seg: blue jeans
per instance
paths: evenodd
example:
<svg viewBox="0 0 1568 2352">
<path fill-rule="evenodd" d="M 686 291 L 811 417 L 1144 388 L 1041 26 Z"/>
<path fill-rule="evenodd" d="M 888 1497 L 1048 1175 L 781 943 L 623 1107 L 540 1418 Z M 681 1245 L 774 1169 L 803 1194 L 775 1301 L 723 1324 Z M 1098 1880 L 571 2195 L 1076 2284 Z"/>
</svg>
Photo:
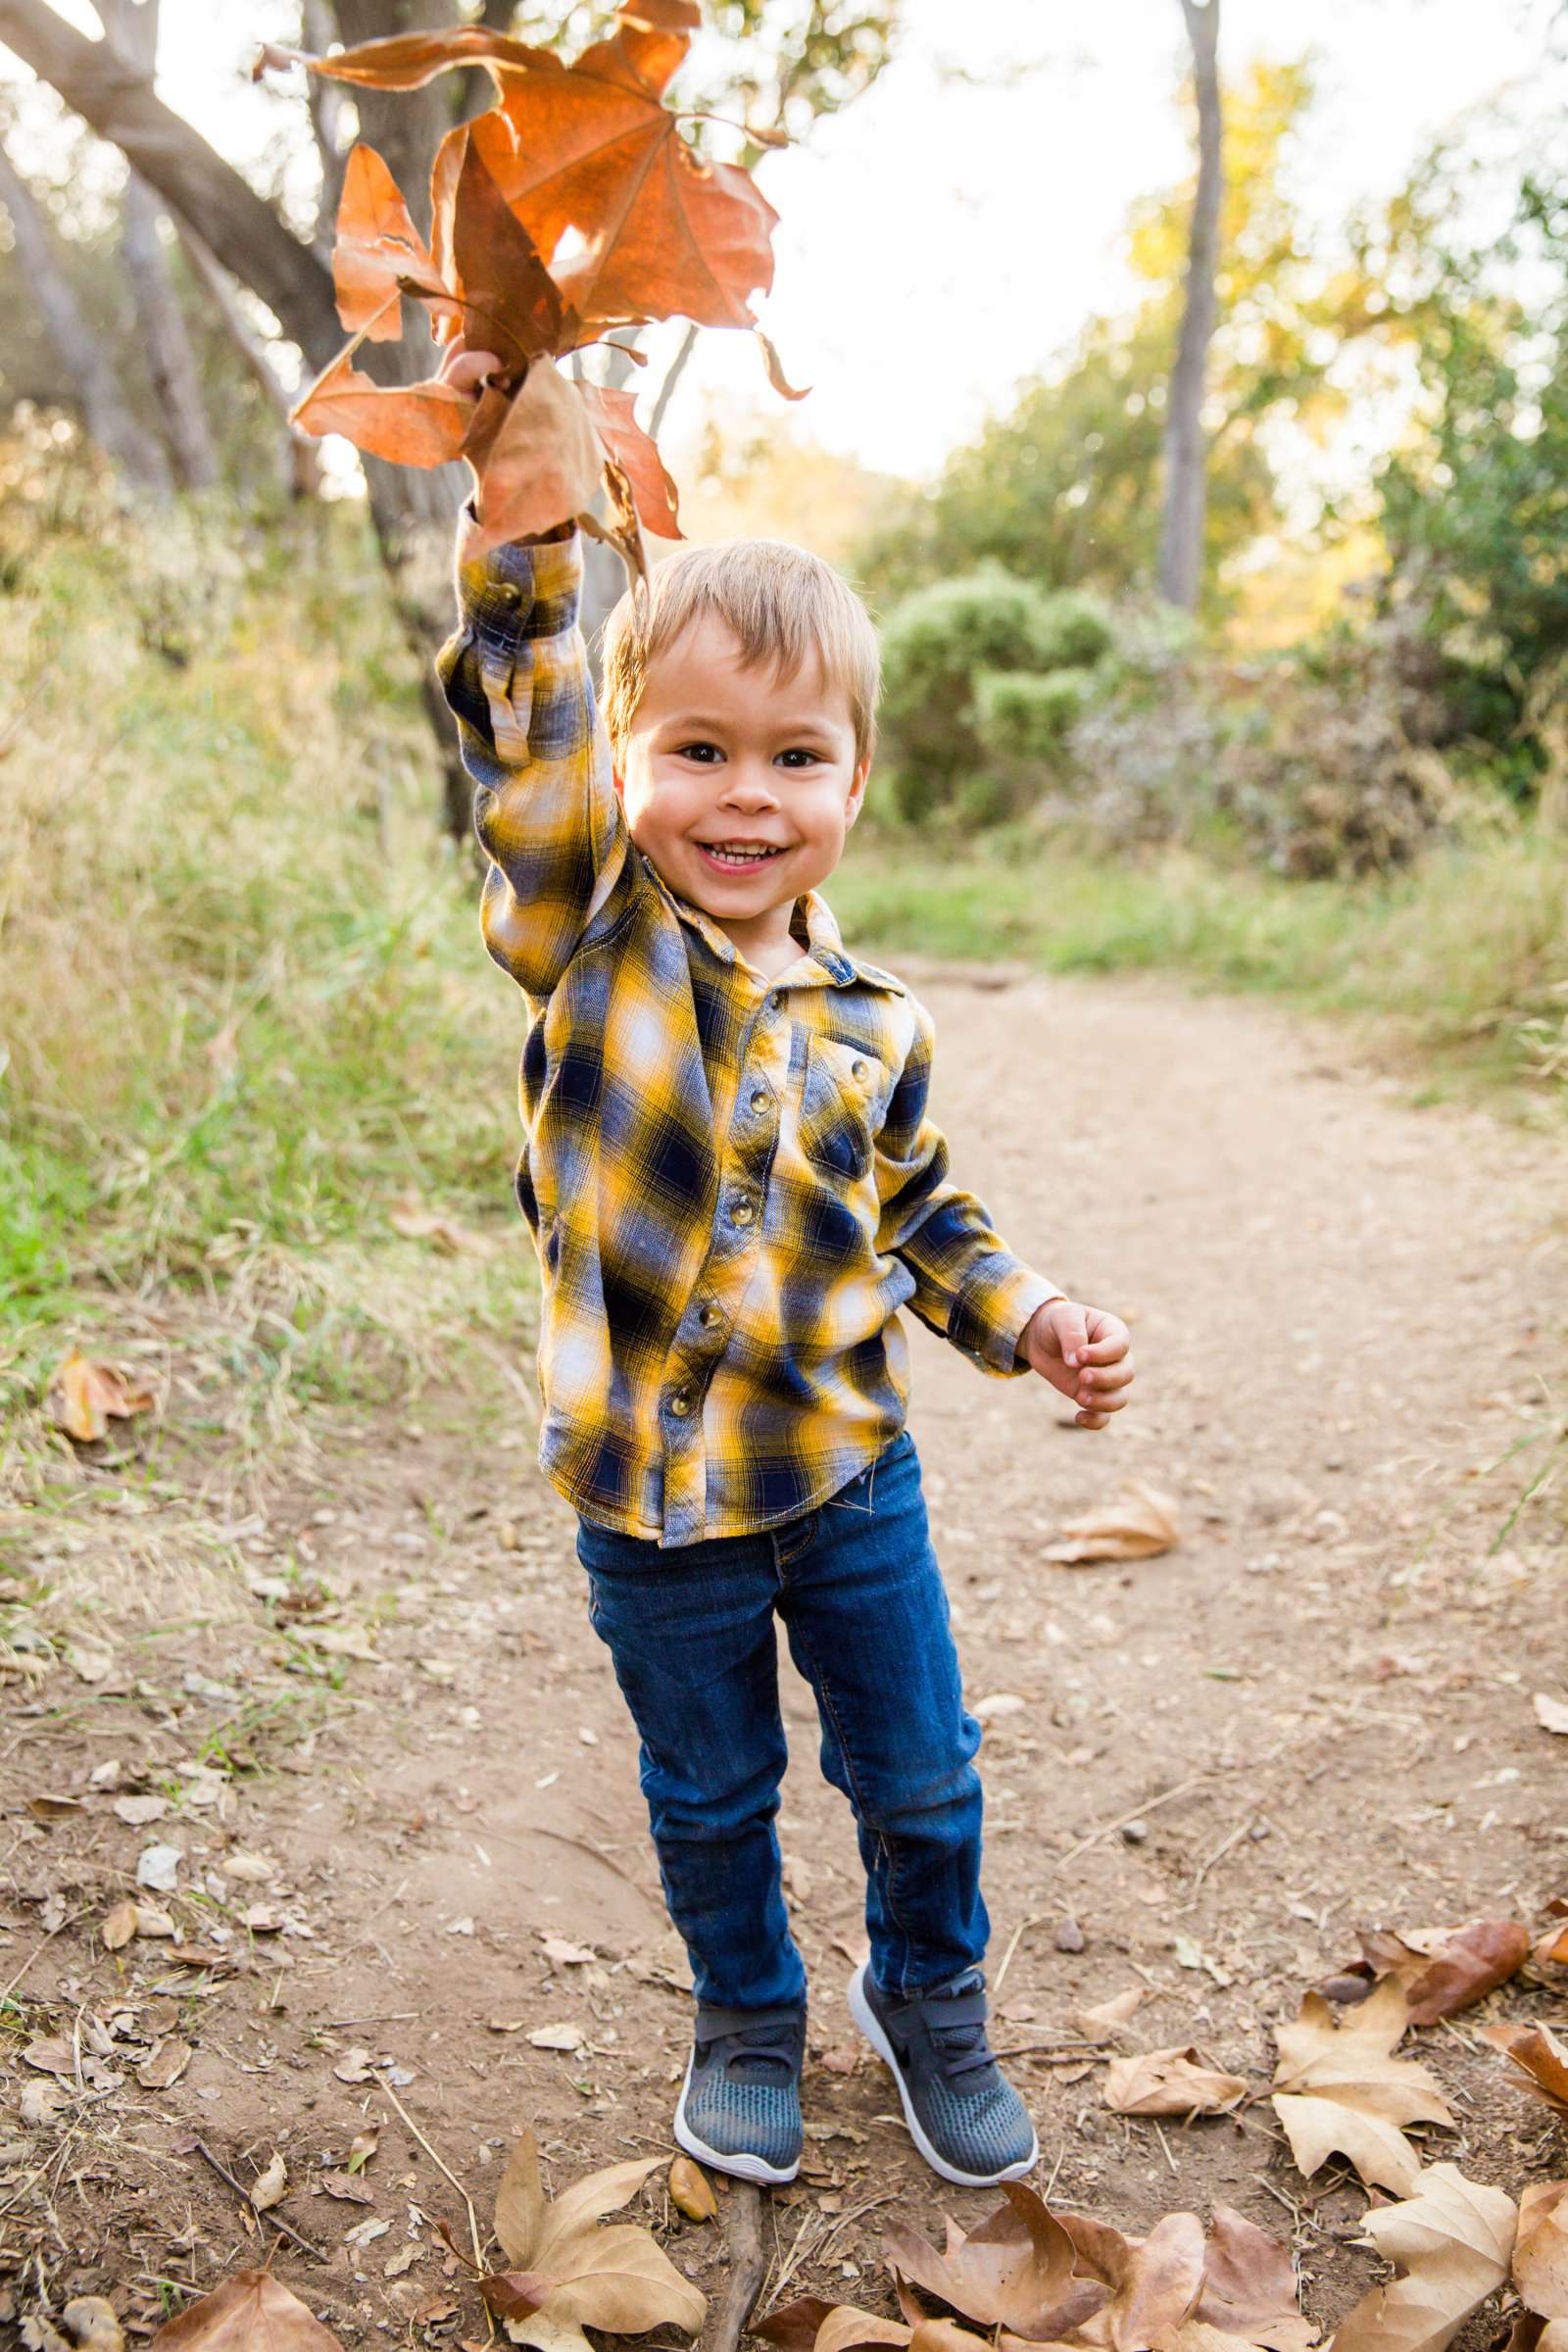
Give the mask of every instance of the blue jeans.
<svg viewBox="0 0 1568 2352">
<path fill-rule="evenodd" d="M 580 1522 L 577 1549 L 590 1581 L 589 1610 L 642 1739 L 641 1773 L 668 1913 L 687 1944 L 699 1999 L 731 2008 L 764 2008 L 805 1999 L 805 1967 L 788 1930 L 774 1824 L 787 1752 L 778 1695 L 774 1615 L 783 1622 L 794 1661 L 814 1691 L 820 1720 L 822 1771 L 853 1804 L 867 1880 L 866 1920 L 876 1984 L 895 1998 L 944 1983 L 983 1958 L 990 1928 L 979 1886 L 982 1793 L 974 1762 L 980 1728 L 964 1709 L 945 1592 L 928 1531 L 916 1447 L 905 1431 L 869 1469 L 813 1512 L 762 1534 L 667 1548 Z"/>
</svg>

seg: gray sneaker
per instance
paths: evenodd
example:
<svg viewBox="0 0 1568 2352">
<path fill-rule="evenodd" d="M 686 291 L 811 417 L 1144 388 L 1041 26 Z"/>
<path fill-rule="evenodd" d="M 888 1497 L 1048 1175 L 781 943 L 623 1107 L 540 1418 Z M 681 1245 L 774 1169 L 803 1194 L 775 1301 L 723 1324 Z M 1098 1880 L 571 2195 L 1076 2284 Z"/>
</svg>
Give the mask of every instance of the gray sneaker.
<svg viewBox="0 0 1568 2352">
<path fill-rule="evenodd" d="M 795 2179 L 802 2153 L 803 2133 L 799 2087 L 805 2050 L 806 2015 L 804 2007 L 749 2011 L 699 2006 L 693 2049 L 674 2121 L 674 2138 L 686 2152 L 716 2170 L 763 2184 L 782 2184 Z"/>
<path fill-rule="evenodd" d="M 859 1966 L 850 1984 L 848 2000 L 855 2023 L 894 2075 L 907 2127 L 923 2159 L 946 2180 L 961 2186 L 987 2186 L 1026 2175 L 1038 2160 L 1038 2139 L 1023 2101 L 1002 2074 L 987 2041 L 985 1976 L 976 1968 L 940 1986 L 896 2002 L 879 1991 L 867 1964 Z"/>
</svg>

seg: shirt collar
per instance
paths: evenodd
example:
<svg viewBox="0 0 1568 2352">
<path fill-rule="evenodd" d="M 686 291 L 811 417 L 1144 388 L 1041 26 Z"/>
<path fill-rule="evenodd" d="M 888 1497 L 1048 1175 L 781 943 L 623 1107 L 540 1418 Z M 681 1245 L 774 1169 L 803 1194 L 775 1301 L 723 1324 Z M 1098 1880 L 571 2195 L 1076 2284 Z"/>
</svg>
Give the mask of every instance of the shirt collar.
<svg viewBox="0 0 1568 2352">
<path fill-rule="evenodd" d="M 797 941 L 803 927 L 807 936 L 800 962 L 775 976 L 774 985 L 793 987 L 828 984 L 840 987 L 859 984 L 900 995 L 907 993 L 892 975 L 862 961 L 845 949 L 837 921 L 827 903 L 813 890 L 797 901 L 791 927 Z M 719 960 L 736 964 L 743 960 L 730 938 L 710 915 L 672 891 L 649 860 L 647 868 L 674 913 L 703 939 Z"/>
</svg>

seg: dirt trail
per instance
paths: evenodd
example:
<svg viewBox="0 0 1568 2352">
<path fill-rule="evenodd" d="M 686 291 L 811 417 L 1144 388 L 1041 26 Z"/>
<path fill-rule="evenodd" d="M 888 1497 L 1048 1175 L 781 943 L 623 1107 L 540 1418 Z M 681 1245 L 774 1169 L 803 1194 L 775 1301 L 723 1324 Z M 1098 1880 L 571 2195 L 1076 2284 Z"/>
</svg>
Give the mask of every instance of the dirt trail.
<svg viewBox="0 0 1568 2352">
<path fill-rule="evenodd" d="M 1526 1917 L 1568 1888 L 1567 1743 L 1537 1728 L 1532 1692 L 1568 1693 L 1568 1549 L 1560 1516 L 1534 1505 L 1496 1542 L 1544 1446 L 1494 1465 L 1561 1403 L 1568 1272 L 1559 1147 L 1469 1111 L 1409 1107 L 1397 1084 L 1348 1062 L 1344 1032 L 1148 983 L 970 985 L 932 974 L 922 988 L 939 1019 L 939 1103 L 956 1160 L 1013 1241 L 1076 1295 L 1128 1314 L 1141 1366 L 1135 1406 L 1105 1435 L 1081 1433 L 1042 1383 L 987 1383 L 919 1332 L 914 1416 L 973 1699 L 1009 1698 L 987 1726 L 988 1873 L 1004 2045 L 1031 2089 L 1053 2192 L 1129 2230 L 1218 2196 L 1298 2239 L 1312 2310 L 1335 2317 L 1367 2276 L 1348 2244 L 1365 2204 L 1334 2171 L 1302 2183 L 1264 2100 L 1230 2121 L 1159 2129 L 1104 2111 L 1096 2069 L 1059 2063 L 1078 2006 L 1143 1983 L 1134 2046 L 1191 2042 L 1266 2089 L 1270 2025 L 1377 1920 L 1415 1926 L 1484 1911 Z M 626 1722 L 584 1613 L 567 1511 L 533 1476 L 525 1435 L 479 1459 L 462 1421 L 431 1398 L 416 1427 L 327 1451 L 244 1542 L 257 1571 L 293 1553 L 372 1636 L 312 1741 L 154 1830 L 123 1827 L 100 1792 L 74 1818 L 30 1820 L 29 1792 L 76 1788 L 107 1754 L 168 1774 L 239 1690 L 285 1688 L 276 1638 L 233 1623 L 191 1630 L 172 1712 L 127 1691 L 16 1721 L 6 1978 L 34 1950 L 52 1890 L 73 1917 L 23 1981 L 33 2034 L 124 2008 L 136 2034 L 189 2038 L 195 2055 L 171 2090 L 124 2083 L 42 2133 L 17 2125 L 18 2063 L 0 2134 L 11 2258 L 39 2246 L 56 2294 L 107 2285 L 133 2314 L 156 2315 L 158 2278 L 204 2287 L 260 2248 L 191 2134 L 245 2180 L 279 2147 L 295 2186 L 281 2210 L 327 2260 L 282 2246 L 276 2267 L 352 2342 L 415 2330 L 431 2343 L 476 2333 L 477 2304 L 419 2213 L 462 2213 L 422 2147 L 352 2051 L 394 2062 L 397 2098 L 481 2205 L 514 2130 L 533 2120 L 558 2175 L 662 2145 L 687 2039 L 680 1959 L 662 1921 Z M 781 1823 L 798 1929 L 814 1981 L 808 2172 L 771 2217 L 792 2288 L 878 2301 L 877 2245 L 885 2218 L 974 2220 L 991 2200 L 941 2190 L 911 2157 L 881 2070 L 855 2064 L 842 1988 L 858 1946 L 860 1884 L 848 1813 L 817 1776 L 808 1696 L 787 1684 L 794 1760 Z M 237 1973 L 195 1979 L 140 1940 L 116 1957 L 87 1939 L 152 1837 L 181 1843 L 186 1890 L 235 1848 L 275 1858 L 274 1881 L 238 1887 L 283 1914 Z M 1465 2029 L 1422 2037 L 1463 2119 L 1462 2161 L 1510 2186 L 1565 2149 Z M 1132 1475 L 1178 1497 L 1182 1547 L 1142 1565 L 1066 1570 L 1043 1556 L 1062 1521 Z M 363 2208 L 313 2191 L 370 2114 L 386 2119 Z M 710 2277 L 713 2235 L 687 2228 L 675 2258 Z M 529 2031 L 576 2026 L 579 2051 L 535 2048 Z M 592 1948 L 597 1960 L 550 1965 L 542 1936 Z"/>
</svg>

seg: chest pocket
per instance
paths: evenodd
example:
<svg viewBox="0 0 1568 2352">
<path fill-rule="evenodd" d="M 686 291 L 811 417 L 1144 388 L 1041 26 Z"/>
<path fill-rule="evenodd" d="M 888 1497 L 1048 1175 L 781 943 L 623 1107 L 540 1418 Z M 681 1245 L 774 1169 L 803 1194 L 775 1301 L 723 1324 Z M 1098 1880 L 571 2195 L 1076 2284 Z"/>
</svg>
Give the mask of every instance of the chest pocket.
<svg viewBox="0 0 1568 2352">
<path fill-rule="evenodd" d="M 812 1163 L 843 1178 L 858 1181 L 868 1173 L 873 1158 L 874 1138 L 886 1102 L 888 1075 L 886 1065 L 876 1056 L 842 1042 L 813 1034 L 808 1037 L 800 1130 L 803 1152 Z"/>
</svg>

